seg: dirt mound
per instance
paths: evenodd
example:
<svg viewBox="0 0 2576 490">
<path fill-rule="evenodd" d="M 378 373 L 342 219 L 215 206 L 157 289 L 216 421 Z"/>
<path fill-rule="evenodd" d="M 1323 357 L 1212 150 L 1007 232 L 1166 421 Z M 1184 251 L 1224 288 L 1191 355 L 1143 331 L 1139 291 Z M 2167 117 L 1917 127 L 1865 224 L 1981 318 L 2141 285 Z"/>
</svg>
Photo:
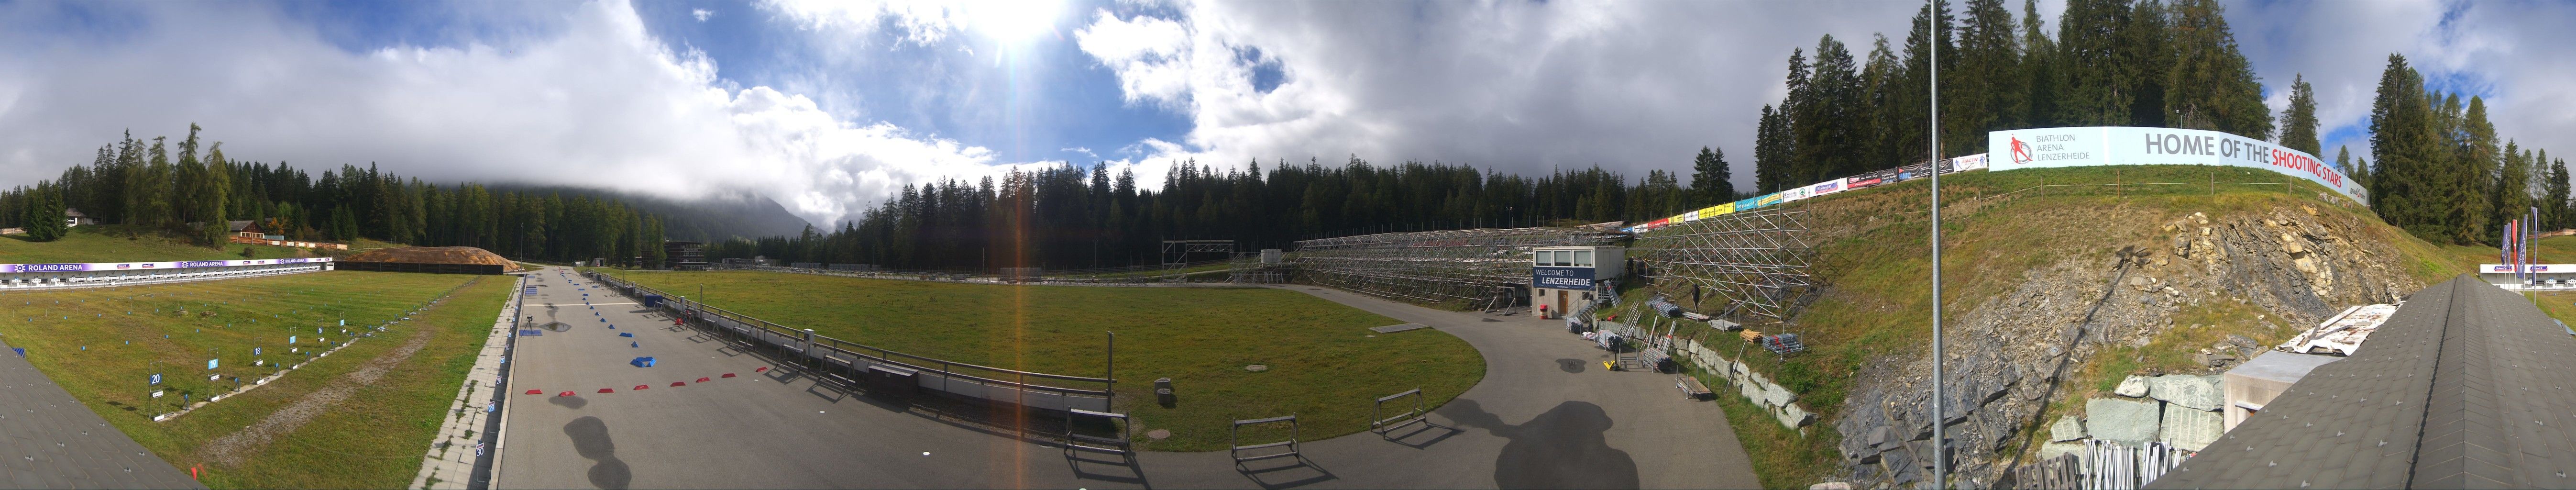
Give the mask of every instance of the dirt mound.
<svg viewBox="0 0 2576 490">
<path fill-rule="evenodd" d="M 342 260 L 354 262 L 376 262 L 389 263 L 499 265 L 504 272 L 519 271 L 520 267 L 515 263 L 481 248 L 457 246 L 453 247 L 404 247 L 380 249 L 351 256 Z"/>
</svg>

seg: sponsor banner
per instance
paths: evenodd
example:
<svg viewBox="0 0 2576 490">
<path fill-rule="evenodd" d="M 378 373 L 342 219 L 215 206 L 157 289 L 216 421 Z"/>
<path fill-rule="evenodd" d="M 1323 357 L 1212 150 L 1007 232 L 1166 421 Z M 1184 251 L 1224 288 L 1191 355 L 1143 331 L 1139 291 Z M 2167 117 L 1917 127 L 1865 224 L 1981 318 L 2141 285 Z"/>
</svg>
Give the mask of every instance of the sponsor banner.
<svg viewBox="0 0 2576 490">
<path fill-rule="evenodd" d="M 1732 213 L 1734 210 L 1732 202 L 1704 208 L 1697 211 L 1704 217 L 1712 217 Z"/>
<path fill-rule="evenodd" d="M 1757 202 L 1757 207 L 1767 207 L 1784 202 L 1781 193 L 1774 193 L 1754 198 Z"/>
<path fill-rule="evenodd" d="M 1683 222 L 1694 221 L 1702 218 L 1702 214 L 1697 211 L 1691 211 L 1680 216 L 1678 220 Z"/>
<path fill-rule="evenodd" d="M 2525 264 L 2520 266 L 2523 272 L 2534 273 L 2550 272 L 2554 268 L 2569 270 L 2576 270 L 2576 264 Z M 2488 273 L 2500 274 L 2513 273 L 2517 267 L 2512 264 L 2483 264 L 2480 269 Z"/>
<path fill-rule="evenodd" d="M 1845 179 L 1844 190 L 1852 190 L 1863 189 L 1893 182 L 1898 169 L 1886 169 L 1867 173 Z"/>
<path fill-rule="evenodd" d="M 1791 202 L 1808 198 L 1814 196 L 1808 187 L 1796 187 L 1780 192 L 1781 202 Z"/>
<path fill-rule="evenodd" d="M 74 272 L 99 271 L 220 267 L 330 262 L 333 258 L 298 258 L 293 259 L 227 260 L 148 262 L 104 263 L 22 264 L 0 264 L 0 272 L 19 273 Z"/>
<path fill-rule="evenodd" d="M 1844 179 L 1836 179 L 1829 181 L 1823 182 L 1807 186 L 1810 192 L 1811 196 L 1820 196 L 1839 192 L 1844 190 Z"/>
<path fill-rule="evenodd" d="M 1948 163 L 1950 168 L 1944 170 L 1944 174 L 1988 169 L 1987 158 L 1989 154 L 1982 153 L 1949 159 Z"/>
<path fill-rule="evenodd" d="M 2136 127 L 2070 127 L 1997 131 L 1989 133 L 1989 148 L 1995 149 L 1988 167 L 1996 171 L 2056 167 L 2114 165 L 2215 165 L 2260 168 L 2308 180 L 2362 202 L 2368 202 L 2367 191 L 2315 156 L 2256 139 L 2215 131 Z"/>
<path fill-rule="evenodd" d="M 1592 289 L 1595 269 L 1590 267 L 1532 267 L 1532 287 L 1537 288 L 1566 289 Z"/>
</svg>

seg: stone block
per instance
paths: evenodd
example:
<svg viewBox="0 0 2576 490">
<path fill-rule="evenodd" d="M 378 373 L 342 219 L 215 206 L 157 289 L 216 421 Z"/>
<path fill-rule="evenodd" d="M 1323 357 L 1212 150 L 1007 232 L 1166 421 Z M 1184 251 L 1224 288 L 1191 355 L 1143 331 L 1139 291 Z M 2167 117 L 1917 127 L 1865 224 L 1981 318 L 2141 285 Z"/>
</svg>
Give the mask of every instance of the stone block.
<svg viewBox="0 0 2576 490">
<path fill-rule="evenodd" d="M 2219 387 L 2220 376 L 2169 375 L 2152 378 L 2147 383 L 2151 397 L 2165 402 L 2203 411 L 2217 411 L 2224 406 L 2224 393 Z"/>
<path fill-rule="evenodd" d="M 2088 437 L 2083 420 L 2073 415 L 2066 415 L 2061 417 L 2050 426 L 2050 442 L 2058 442 L 2071 441 Z"/>
<path fill-rule="evenodd" d="M 2148 396 L 2150 390 L 2146 382 L 2147 378 L 2143 376 L 2128 376 L 2114 389 L 2114 393 L 2121 396 L 2135 398 Z"/>
<path fill-rule="evenodd" d="M 1764 393 L 1763 404 L 1770 406 L 1787 406 L 1796 401 L 1797 397 L 1795 393 L 1779 385 L 1766 383 L 1763 385 Z"/>
<path fill-rule="evenodd" d="M 2224 431 L 2224 417 L 2218 413 L 2194 409 L 2171 403 L 2165 405 L 2159 431 L 2158 439 L 2181 449 L 2192 451 L 2199 451 L 2219 438 Z"/>
<path fill-rule="evenodd" d="M 2087 402 L 2085 415 L 2087 432 L 2094 438 L 2119 443 L 2133 447 L 2142 447 L 2145 443 L 2158 440 L 2163 412 L 2160 401 L 2134 401 L 2118 399 L 2092 399 Z"/>
<path fill-rule="evenodd" d="M 1815 422 L 1815 415 L 1793 404 L 1785 404 L 1778 407 L 1774 412 L 1777 419 L 1785 426 L 1793 428 L 1803 427 Z"/>
<path fill-rule="evenodd" d="M 2042 444 L 2037 453 L 2037 461 L 2047 461 L 2065 455 L 2076 455 L 2079 459 L 2083 457 L 2086 451 L 2086 444 L 2080 441 L 2074 442 L 2054 442 Z"/>
</svg>

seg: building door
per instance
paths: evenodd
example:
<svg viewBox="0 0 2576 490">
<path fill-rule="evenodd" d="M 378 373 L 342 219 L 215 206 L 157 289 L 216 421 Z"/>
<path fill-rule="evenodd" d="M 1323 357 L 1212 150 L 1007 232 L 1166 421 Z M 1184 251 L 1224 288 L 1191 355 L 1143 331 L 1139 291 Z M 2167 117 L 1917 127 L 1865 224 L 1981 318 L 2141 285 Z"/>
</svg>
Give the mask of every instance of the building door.
<svg viewBox="0 0 2576 490">
<path fill-rule="evenodd" d="M 1571 315 L 1574 311 L 1567 309 L 1569 291 L 1561 289 L 1557 291 L 1556 303 L 1554 307 L 1561 315 Z"/>
</svg>

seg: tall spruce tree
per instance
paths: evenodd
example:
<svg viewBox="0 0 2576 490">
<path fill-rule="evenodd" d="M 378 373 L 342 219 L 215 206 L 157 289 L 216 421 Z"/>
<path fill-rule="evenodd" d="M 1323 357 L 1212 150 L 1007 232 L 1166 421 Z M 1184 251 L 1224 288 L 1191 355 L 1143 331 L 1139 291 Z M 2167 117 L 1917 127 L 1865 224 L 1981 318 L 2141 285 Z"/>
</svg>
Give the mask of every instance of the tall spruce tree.
<svg viewBox="0 0 2576 490">
<path fill-rule="evenodd" d="M 2376 91 L 2369 119 L 2372 207 L 2385 221 L 2429 242 L 2452 243 L 2437 209 L 2441 202 L 2439 174 L 2431 158 L 2435 148 L 2430 99 L 2423 90 L 2423 80 L 2401 54 L 2391 53 Z"/>
<path fill-rule="evenodd" d="M 2495 217 L 2504 215 L 2505 211 L 2496 209 L 2497 202 L 2487 198 L 2497 194 L 2518 194 L 2521 189 L 2497 186 L 2507 178 L 2499 174 L 2501 165 L 2497 135 L 2487 113 L 2482 97 L 2469 98 L 2465 112 L 2455 112 L 2456 105 L 2446 103 L 2445 114 L 2459 114 L 2452 120 L 2454 129 L 2444 133 L 2457 135 L 2456 150 L 2450 164 L 2455 166 L 2452 195 L 2454 207 L 2450 215 L 2461 223 L 2453 243 L 2492 243 L 2491 233 L 2501 222 Z M 2456 101 L 2456 93 L 2449 100 Z M 2513 182 L 2522 182 L 2518 176 Z"/>
<path fill-rule="evenodd" d="M 2536 194 L 2530 191 L 2531 180 L 2529 171 L 2534 166 L 2527 161 L 2517 142 L 2507 141 L 2492 188 L 2496 191 L 2491 193 L 2491 217 L 2486 221 L 2496 224 L 2496 228 L 2500 230 L 2503 224 L 2524 217 L 2534 205 Z M 2532 226 L 2541 226 L 2537 223 L 2527 223 Z"/>
<path fill-rule="evenodd" d="M 2060 112 L 2057 103 L 2060 96 L 2057 88 L 2063 75 L 2057 68 L 2060 50 L 2046 32 L 2043 20 L 2036 10 L 2036 0 L 2025 0 L 2022 21 L 2022 59 L 2018 76 L 2027 87 L 2024 95 L 2025 105 L 2013 127 L 2050 127 L 2061 126 Z"/>
<path fill-rule="evenodd" d="M 1766 104 L 1762 109 L 1758 120 L 1754 151 L 1755 193 L 1765 193 L 1774 192 L 1783 187 L 1787 177 L 1786 169 L 1789 144 L 1784 115 L 1774 111 L 1772 106 Z"/>
<path fill-rule="evenodd" d="M 1714 203 L 1734 200 L 1736 192 L 1731 181 L 1731 172 L 1721 150 L 1704 147 L 1694 159 L 1690 190 L 1695 195 L 1691 202 Z"/>
<path fill-rule="evenodd" d="M 2028 91 L 2022 75 L 2019 29 L 2003 0 L 1967 0 L 1964 19 L 1957 33 L 1959 58 L 1957 76 L 1944 78 L 1945 134 L 1955 133 L 1954 139 L 1944 142 L 1944 153 L 1963 155 L 1985 152 L 1985 132 L 2013 127 L 2023 123 L 2021 115 L 2026 113 Z"/>
<path fill-rule="evenodd" d="M 2131 9 L 2127 0 L 2069 0 L 2061 16 L 2056 44 L 2058 60 L 2067 66 L 2053 71 L 2062 74 L 2056 87 L 2057 120 L 2061 124 L 2080 126 L 2118 126 L 2131 124 L 2131 111 L 2140 90 L 2142 76 L 2132 59 L 2143 48 L 2134 46 L 2130 26 Z"/>
<path fill-rule="evenodd" d="M 2173 60 L 2165 78 L 2164 126 L 2221 131 L 2261 139 L 2270 139 L 2274 120 L 2261 94 L 2262 88 L 2249 63 L 2241 53 L 2224 17 L 2224 8 L 2214 0 L 2178 0 L 2174 7 L 2171 43 Z"/>
<path fill-rule="evenodd" d="M 2281 133 L 2280 144 L 2285 147 L 2315 155 L 2321 155 L 2321 145 L 2317 133 L 2318 120 L 2315 114 L 2315 101 L 2313 89 L 2301 74 L 2294 77 L 2288 109 L 2281 116 L 2280 129 Z M 2350 169 L 2339 169 L 2349 174 Z"/>
</svg>

